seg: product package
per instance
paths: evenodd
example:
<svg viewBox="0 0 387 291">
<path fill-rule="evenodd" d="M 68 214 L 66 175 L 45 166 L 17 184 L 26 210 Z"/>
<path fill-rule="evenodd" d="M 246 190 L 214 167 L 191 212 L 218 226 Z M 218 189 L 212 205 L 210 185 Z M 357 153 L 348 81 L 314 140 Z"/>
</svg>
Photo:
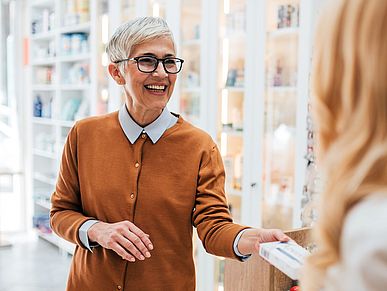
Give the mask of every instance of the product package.
<svg viewBox="0 0 387 291">
<path fill-rule="evenodd" d="M 309 253 L 308 251 L 293 241 L 287 242 L 274 242 L 264 243 L 260 244 L 260 248 L 259 252 L 260 256 L 293 280 L 298 280 L 299 271 L 303 264 L 305 258 Z"/>
</svg>

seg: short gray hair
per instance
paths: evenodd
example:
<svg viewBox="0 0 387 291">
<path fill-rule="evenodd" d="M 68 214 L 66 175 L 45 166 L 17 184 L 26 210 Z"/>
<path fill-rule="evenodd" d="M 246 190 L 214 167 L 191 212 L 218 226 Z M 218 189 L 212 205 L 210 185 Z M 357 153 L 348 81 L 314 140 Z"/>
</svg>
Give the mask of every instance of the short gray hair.
<svg viewBox="0 0 387 291">
<path fill-rule="evenodd" d="M 125 23 L 119 26 L 107 44 L 106 51 L 111 62 L 115 62 L 129 57 L 133 47 L 147 41 L 165 37 L 172 39 L 175 51 L 176 47 L 174 40 L 173 35 L 165 20 L 159 17 L 140 17 Z"/>
</svg>

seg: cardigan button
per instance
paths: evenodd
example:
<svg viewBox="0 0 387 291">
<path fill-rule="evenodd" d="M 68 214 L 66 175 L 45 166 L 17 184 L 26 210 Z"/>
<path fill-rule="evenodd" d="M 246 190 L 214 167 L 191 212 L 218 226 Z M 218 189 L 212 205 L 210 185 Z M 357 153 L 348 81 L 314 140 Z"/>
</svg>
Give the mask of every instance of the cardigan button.
<svg viewBox="0 0 387 291">
<path fill-rule="evenodd" d="M 138 168 L 140 165 L 137 161 L 135 164 L 135 168 Z"/>
<path fill-rule="evenodd" d="M 130 195 L 131 200 L 132 199 L 134 199 L 134 197 L 135 197 L 133 193 Z"/>
<path fill-rule="evenodd" d="M 117 290 L 121 290 L 123 288 L 119 285 L 117 285 Z"/>
<path fill-rule="evenodd" d="M 142 134 L 141 137 L 141 138 L 145 139 L 146 138 L 146 134 Z"/>
</svg>

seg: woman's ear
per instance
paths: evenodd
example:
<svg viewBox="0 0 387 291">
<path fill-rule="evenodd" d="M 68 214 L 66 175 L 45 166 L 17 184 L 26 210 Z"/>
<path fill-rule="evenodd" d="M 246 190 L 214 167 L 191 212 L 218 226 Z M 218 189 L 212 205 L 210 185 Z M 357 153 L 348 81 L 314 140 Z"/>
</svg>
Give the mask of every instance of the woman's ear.
<svg viewBox="0 0 387 291">
<path fill-rule="evenodd" d="M 113 79 L 115 80 L 118 85 L 124 85 L 126 83 L 124 78 L 122 77 L 119 69 L 117 64 L 111 63 L 108 66 L 108 70 Z"/>
</svg>

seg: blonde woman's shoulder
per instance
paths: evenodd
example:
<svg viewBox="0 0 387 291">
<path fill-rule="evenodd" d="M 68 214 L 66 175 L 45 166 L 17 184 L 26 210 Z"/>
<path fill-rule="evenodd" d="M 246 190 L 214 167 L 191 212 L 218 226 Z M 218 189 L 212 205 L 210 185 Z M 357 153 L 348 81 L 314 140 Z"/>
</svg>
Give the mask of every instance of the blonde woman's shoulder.
<svg viewBox="0 0 387 291">
<path fill-rule="evenodd" d="M 383 291 L 387 290 L 387 193 L 376 193 L 369 196 L 351 209 L 344 222 L 341 240 L 341 261 L 327 270 L 326 290 L 359 291 Z"/>
</svg>

